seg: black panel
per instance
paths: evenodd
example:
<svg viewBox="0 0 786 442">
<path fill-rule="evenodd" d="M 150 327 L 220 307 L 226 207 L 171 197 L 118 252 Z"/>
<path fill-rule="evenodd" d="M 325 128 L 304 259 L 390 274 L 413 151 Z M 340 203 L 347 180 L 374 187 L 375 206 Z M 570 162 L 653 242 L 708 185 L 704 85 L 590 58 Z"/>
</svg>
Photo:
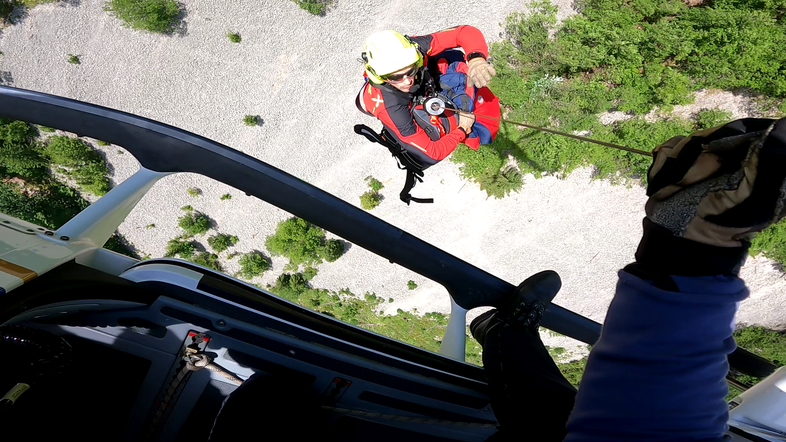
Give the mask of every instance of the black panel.
<svg viewBox="0 0 786 442">
<path fill-rule="evenodd" d="M 459 422 L 485 424 L 496 425 L 497 421 L 493 420 L 477 419 L 461 414 L 446 411 L 439 409 L 392 397 L 368 391 L 364 391 L 359 395 L 359 399 L 376 404 L 426 416 L 432 419 L 446 420 L 450 421 Z"/>
<path fill-rule="evenodd" d="M 382 424 L 347 416 L 343 416 L 337 420 L 334 426 L 334 432 L 339 440 L 343 442 L 367 442 L 371 440 L 375 442 L 417 442 L 421 441 L 426 442 L 450 442 L 455 440 L 453 439 L 424 434 L 395 427 L 395 426 Z M 374 435 L 370 439 L 369 435 Z"/>
</svg>

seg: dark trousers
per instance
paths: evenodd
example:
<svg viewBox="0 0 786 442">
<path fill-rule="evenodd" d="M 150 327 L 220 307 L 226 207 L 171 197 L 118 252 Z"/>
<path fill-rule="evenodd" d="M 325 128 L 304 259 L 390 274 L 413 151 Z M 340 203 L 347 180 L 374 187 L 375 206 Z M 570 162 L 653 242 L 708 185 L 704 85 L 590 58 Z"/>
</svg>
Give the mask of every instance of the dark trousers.
<svg viewBox="0 0 786 442">
<path fill-rule="evenodd" d="M 563 376 L 544 346 L 538 333 L 523 329 L 515 329 L 498 323 L 488 330 L 482 343 L 484 368 L 489 384 L 489 394 L 492 408 L 500 425 L 500 430 L 488 440 L 493 442 L 530 440 L 541 442 L 562 441 L 566 435 L 566 423 L 574 404 L 576 390 Z M 483 314 L 476 320 L 482 320 L 496 312 L 492 310 Z"/>
</svg>

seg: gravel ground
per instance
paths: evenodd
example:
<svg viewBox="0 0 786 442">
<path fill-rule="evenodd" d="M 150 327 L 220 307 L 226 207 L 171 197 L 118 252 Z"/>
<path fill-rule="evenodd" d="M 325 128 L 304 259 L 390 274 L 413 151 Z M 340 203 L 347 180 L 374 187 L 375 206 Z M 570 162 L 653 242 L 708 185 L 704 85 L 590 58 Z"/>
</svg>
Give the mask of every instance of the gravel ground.
<svg viewBox="0 0 786 442">
<path fill-rule="evenodd" d="M 601 322 L 614 290 L 616 271 L 631 260 L 640 235 L 645 195 L 641 186 L 612 186 L 608 181 L 591 180 L 591 169 L 578 170 L 565 179 L 526 176 L 523 191 L 502 200 L 490 199 L 475 184 L 459 179 L 457 167 L 446 160 L 428 171 L 426 182 L 416 188 L 413 195 L 435 197 L 435 204 L 406 206 L 397 200 L 404 176 L 384 149 L 352 133 L 352 126 L 360 122 L 380 126 L 354 109 L 354 97 L 362 83 L 359 56 L 366 35 L 388 27 L 409 34 L 426 33 L 456 25 L 454 14 L 424 15 L 422 3 L 399 0 L 339 1 L 325 17 L 313 17 L 290 1 L 249 1 L 186 0 L 185 28 L 176 36 L 161 36 L 129 30 L 102 10 L 103 0 L 86 0 L 36 7 L 19 24 L 5 28 L 0 39 L 0 77 L 13 86 L 65 96 L 126 111 L 171 124 L 234 147 L 320 187 L 353 204 L 366 189 L 364 178 L 370 174 L 384 183 L 384 201 L 372 214 L 515 284 L 534 272 L 550 268 L 562 274 L 564 287 L 556 303 Z M 167 177 L 154 187 L 119 229 L 144 255 L 162 256 L 167 241 L 180 233 L 176 225 L 181 206 L 189 204 L 213 218 L 216 231 L 238 235 L 240 242 L 228 251 L 264 250 L 264 240 L 288 214 L 249 197 L 228 186 L 192 174 Z M 448 312 L 449 300 L 444 288 L 353 245 L 338 262 L 322 265 L 312 285 L 334 289 L 347 287 L 356 293 L 371 291 L 396 301 L 384 306 L 391 313 L 398 308 Z M 738 321 L 772 327 L 786 327 L 783 272 L 767 259 L 751 259 L 742 272 L 754 293 L 741 307 Z M 450 10 L 465 11 L 463 22 L 479 27 L 490 41 L 499 40 L 503 19 L 512 11 L 524 9 L 525 2 L 509 0 L 458 0 L 450 3 Z M 98 147 L 107 157 L 115 184 L 124 180 L 138 168 L 134 159 L 117 146 Z M 272 269 L 254 282 L 266 284 L 280 274 L 285 261 L 274 257 Z M 254 128 L 241 123 L 245 114 L 259 115 L 264 122 Z M 559 0 L 561 19 L 571 13 L 569 0 Z M 244 41 L 233 45 L 226 36 L 227 31 L 239 32 Z M 228 274 L 238 270 L 236 261 L 222 260 Z M 68 64 L 67 53 L 81 56 L 81 65 Z M 190 198 L 185 191 L 190 187 L 200 188 L 202 196 Z M 407 280 L 414 280 L 419 288 L 407 291 Z M 218 198 L 227 192 L 233 197 L 226 202 Z"/>
</svg>

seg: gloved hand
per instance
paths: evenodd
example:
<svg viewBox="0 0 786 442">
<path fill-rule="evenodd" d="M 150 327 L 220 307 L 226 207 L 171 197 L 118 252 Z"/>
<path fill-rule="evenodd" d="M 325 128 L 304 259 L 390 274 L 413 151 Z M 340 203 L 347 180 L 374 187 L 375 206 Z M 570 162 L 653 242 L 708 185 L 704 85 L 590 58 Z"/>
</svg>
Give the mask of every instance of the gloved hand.
<svg viewBox="0 0 786 442">
<path fill-rule="evenodd" d="M 476 118 L 474 114 L 466 112 L 459 112 L 458 115 L 458 126 L 465 128 L 467 133 L 471 130 Z"/>
<path fill-rule="evenodd" d="M 687 137 L 675 137 L 653 149 L 653 163 L 649 171 L 644 235 L 636 253 L 637 265 L 649 271 L 664 275 L 703 275 L 736 274 L 745 258 L 753 235 L 786 216 L 786 119 L 740 119 L 719 127 L 696 132 Z"/>
<path fill-rule="evenodd" d="M 496 71 L 492 65 L 487 62 L 487 60 L 482 57 L 477 57 L 471 59 L 468 63 L 468 76 L 467 81 L 469 88 L 474 86 L 480 88 L 487 86 L 491 80 L 492 77 L 496 75 Z"/>
</svg>

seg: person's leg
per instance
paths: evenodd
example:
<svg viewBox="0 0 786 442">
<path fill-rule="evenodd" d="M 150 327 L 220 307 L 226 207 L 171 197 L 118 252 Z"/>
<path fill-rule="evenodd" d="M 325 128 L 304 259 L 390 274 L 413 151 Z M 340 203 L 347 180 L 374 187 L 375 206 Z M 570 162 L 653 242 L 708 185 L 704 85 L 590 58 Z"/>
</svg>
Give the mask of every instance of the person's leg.
<svg viewBox="0 0 786 442">
<path fill-rule="evenodd" d="M 566 423 L 573 407 L 576 390 L 563 376 L 541 341 L 538 331 L 538 324 L 543 308 L 556 294 L 560 287 L 559 277 L 553 272 L 543 272 L 533 276 L 520 285 L 509 301 L 499 311 L 492 310 L 481 315 L 472 322 L 470 329 L 483 348 L 484 369 L 489 383 L 489 394 L 492 408 L 500 425 L 500 430 L 490 441 L 521 440 L 524 435 L 537 436 L 538 442 L 561 441 L 566 435 Z"/>
</svg>

